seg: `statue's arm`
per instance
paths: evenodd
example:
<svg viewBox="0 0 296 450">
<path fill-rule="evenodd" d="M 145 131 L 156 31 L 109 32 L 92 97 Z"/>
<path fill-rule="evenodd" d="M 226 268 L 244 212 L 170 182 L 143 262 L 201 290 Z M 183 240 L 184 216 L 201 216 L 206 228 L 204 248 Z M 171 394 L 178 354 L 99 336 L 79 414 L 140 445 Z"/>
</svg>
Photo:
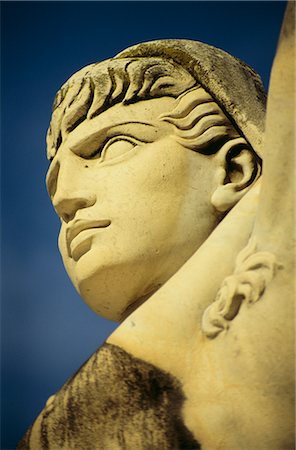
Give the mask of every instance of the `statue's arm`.
<svg viewBox="0 0 296 450">
<path fill-rule="evenodd" d="M 254 232 L 259 242 L 269 250 L 275 253 L 277 257 L 285 261 L 285 265 L 291 265 L 294 257 L 293 246 L 295 242 L 295 157 L 296 148 L 295 135 L 295 51 L 295 2 L 288 2 L 286 13 L 271 74 L 267 106 L 266 126 L 264 146 L 264 172 L 258 212 Z"/>
<path fill-rule="evenodd" d="M 213 337 L 230 325 L 230 321 L 235 318 L 233 325 L 236 333 L 245 335 L 243 319 L 247 323 L 250 331 L 249 344 L 253 336 L 263 335 L 265 342 L 274 339 L 280 349 L 279 341 L 284 345 L 282 350 L 286 355 L 283 360 L 292 362 L 294 326 L 293 306 L 295 297 L 295 152 L 295 35 L 295 3 L 289 1 L 272 70 L 268 99 L 263 161 L 264 159 L 262 184 L 254 227 L 248 245 L 238 254 L 233 272 L 222 284 L 218 300 L 210 306 L 204 316 L 203 324 L 207 335 Z M 253 308 L 252 304 L 260 302 L 260 306 Z M 259 347 L 254 339 L 253 344 L 258 350 Z M 276 328 L 281 330 L 280 335 L 275 332 Z M 260 314 L 264 312 L 264 322 Z"/>
</svg>

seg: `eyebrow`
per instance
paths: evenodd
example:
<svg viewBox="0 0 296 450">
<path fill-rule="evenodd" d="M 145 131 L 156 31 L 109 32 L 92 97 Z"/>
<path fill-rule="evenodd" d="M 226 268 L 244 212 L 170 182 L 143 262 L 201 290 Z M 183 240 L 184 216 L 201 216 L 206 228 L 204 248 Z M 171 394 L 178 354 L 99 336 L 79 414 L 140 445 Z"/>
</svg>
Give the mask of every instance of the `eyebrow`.
<svg viewBox="0 0 296 450">
<path fill-rule="evenodd" d="M 72 144 L 69 148 L 69 150 L 76 154 L 75 149 L 87 145 L 88 142 L 93 142 L 94 139 L 96 139 L 96 146 L 103 145 L 106 140 L 114 136 L 112 132 L 110 135 L 107 134 L 113 131 L 117 128 L 121 126 L 130 125 L 135 126 L 143 125 L 146 129 L 145 131 L 147 132 L 147 126 L 154 130 L 158 127 L 152 123 L 136 121 L 124 121 L 126 122 L 121 122 L 104 127 L 104 128 L 95 130 L 91 135 L 88 135 L 86 139 L 77 140 L 74 146 Z M 54 157 L 50 163 L 47 173 L 46 178 L 46 184 L 49 195 L 53 198 L 56 188 L 56 183 L 57 177 L 59 170 L 60 165 L 58 161 L 53 161 Z M 141 139 L 144 143 L 148 143 L 153 142 L 153 138 L 149 139 Z M 76 129 L 80 135 L 81 130 Z M 73 130 L 72 134 L 73 136 L 74 132 Z M 68 135 L 71 136 L 71 133 Z"/>
<path fill-rule="evenodd" d="M 94 145 L 97 147 L 104 144 L 106 140 L 118 134 L 123 134 L 127 136 L 133 137 L 134 134 L 137 135 L 145 134 L 145 136 L 141 136 L 140 140 L 145 143 L 149 143 L 153 141 L 155 137 L 155 133 L 147 138 L 147 128 L 150 128 L 152 130 L 156 130 L 157 126 L 151 123 L 136 121 L 124 121 L 101 128 L 94 129 L 92 132 L 86 133 L 86 136 L 82 137 L 79 136 L 82 130 L 77 128 L 78 137 L 75 139 L 76 135 L 72 131 L 72 137 L 69 133 L 69 148 L 73 153 L 78 154 L 80 149 L 86 146 L 90 146 Z M 129 126 L 136 127 L 139 129 L 132 131 L 129 134 L 126 130 L 122 131 L 117 129 L 124 126 Z"/>
</svg>

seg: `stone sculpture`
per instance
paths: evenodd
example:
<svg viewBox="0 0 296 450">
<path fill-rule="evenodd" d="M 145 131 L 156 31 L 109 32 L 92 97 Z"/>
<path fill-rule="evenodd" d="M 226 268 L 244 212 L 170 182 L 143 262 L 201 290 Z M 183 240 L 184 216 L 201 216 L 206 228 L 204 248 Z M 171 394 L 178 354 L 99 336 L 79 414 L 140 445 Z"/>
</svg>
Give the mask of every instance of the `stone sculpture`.
<svg viewBox="0 0 296 450">
<path fill-rule="evenodd" d="M 59 245 L 68 274 L 84 300 L 97 314 L 123 322 L 104 344 L 47 404 L 19 445 L 18 449 L 228 449 L 294 449 L 293 294 L 293 174 L 293 70 L 294 42 L 291 36 L 294 22 L 293 4 L 290 3 L 272 75 L 265 132 L 265 95 L 258 75 L 246 65 L 222 51 L 198 42 L 175 40 L 149 42 L 131 47 L 108 61 L 88 66 L 73 75 L 57 94 L 48 139 L 48 157 L 52 160 L 47 178 L 48 191 L 62 222 Z M 261 158 L 265 168 L 261 177 Z"/>
</svg>

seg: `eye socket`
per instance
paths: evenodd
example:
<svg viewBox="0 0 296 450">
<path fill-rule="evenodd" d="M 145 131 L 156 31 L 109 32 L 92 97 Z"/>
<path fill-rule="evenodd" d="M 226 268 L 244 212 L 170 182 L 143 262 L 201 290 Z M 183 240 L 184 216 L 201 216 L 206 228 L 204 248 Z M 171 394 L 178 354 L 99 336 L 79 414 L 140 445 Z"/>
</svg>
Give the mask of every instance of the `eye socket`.
<svg viewBox="0 0 296 450">
<path fill-rule="evenodd" d="M 91 155 L 91 159 L 99 158 L 103 161 L 117 158 L 128 152 L 138 145 L 140 143 L 133 138 L 122 136 L 119 136 L 109 139 L 102 149 L 97 150 Z"/>
</svg>

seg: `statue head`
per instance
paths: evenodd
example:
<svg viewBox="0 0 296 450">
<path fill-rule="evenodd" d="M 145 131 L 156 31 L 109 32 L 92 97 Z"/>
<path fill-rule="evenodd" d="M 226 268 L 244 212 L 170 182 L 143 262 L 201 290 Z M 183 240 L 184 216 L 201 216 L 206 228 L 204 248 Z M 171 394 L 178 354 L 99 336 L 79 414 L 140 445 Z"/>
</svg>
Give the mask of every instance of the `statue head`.
<svg viewBox="0 0 296 450">
<path fill-rule="evenodd" d="M 57 213 L 62 221 L 59 246 L 67 272 L 81 296 L 94 311 L 109 319 L 120 320 L 146 299 L 171 277 L 202 244 L 225 215 L 250 188 L 260 174 L 260 148 L 263 131 L 265 98 L 259 77 L 247 66 L 218 49 L 194 41 L 157 41 L 133 46 L 110 60 L 87 66 L 72 76 L 59 91 L 54 102 L 52 119 L 47 138 L 49 158 L 51 162 L 47 177 L 48 190 Z"/>
</svg>

